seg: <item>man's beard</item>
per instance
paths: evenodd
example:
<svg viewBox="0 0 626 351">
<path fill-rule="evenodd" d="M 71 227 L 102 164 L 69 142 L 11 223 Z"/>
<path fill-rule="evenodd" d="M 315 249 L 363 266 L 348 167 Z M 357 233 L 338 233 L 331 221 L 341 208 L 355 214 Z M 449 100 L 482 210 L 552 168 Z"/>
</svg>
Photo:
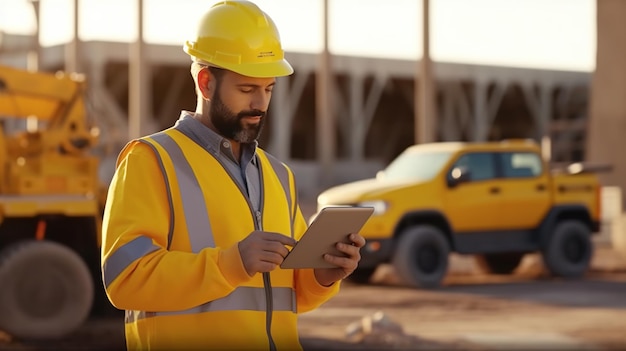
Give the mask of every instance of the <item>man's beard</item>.
<svg viewBox="0 0 626 351">
<path fill-rule="evenodd" d="M 220 134 L 224 137 L 242 143 L 250 143 L 257 140 L 262 130 L 265 120 L 265 112 L 258 110 L 245 110 L 236 114 L 229 109 L 223 102 L 217 92 L 210 103 L 210 118 L 212 123 Z M 243 121 L 243 117 L 255 117 L 260 115 L 261 119 L 257 124 L 248 124 Z"/>
</svg>

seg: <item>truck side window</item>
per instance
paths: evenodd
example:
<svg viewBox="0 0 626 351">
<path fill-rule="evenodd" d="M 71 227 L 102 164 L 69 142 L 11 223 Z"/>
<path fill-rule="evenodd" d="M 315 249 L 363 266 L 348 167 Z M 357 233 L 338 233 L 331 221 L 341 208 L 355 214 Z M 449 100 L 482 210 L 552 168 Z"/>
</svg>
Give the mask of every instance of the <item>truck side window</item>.
<svg viewBox="0 0 626 351">
<path fill-rule="evenodd" d="M 530 178 L 539 176 L 542 172 L 542 163 L 541 159 L 537 154 L 529 152 L 508 152 L 506 153 L 501 153 L 500 156 L 502 167 L 503 176 L 507 178 Z"/>
<path fill-rule="evenodd" d="M 454 164 L 451 169 L 451 170 L 457 167 L 466 167 L 470 172 L 470 177 L 471 181 L 487 180 L 495 178 L 495 162 L 493 153 L 487 153 L 482 152 L 478 153 L 469 153 L 461 156 Z"/>
</svg>

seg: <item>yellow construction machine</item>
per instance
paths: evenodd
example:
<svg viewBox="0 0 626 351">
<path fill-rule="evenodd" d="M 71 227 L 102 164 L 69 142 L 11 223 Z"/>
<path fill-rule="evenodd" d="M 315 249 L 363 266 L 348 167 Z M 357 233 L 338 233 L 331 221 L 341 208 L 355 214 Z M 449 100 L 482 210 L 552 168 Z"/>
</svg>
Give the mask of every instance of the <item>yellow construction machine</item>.
<svg viewBox="0 0 626 351">
<path fill-rule="evenodd" d="M 0 65 L 0 329 L 18 338 L 27 339 L 56 338 L 64 336 L 78 328 L 104 299 L 101 286 L 99 256 L 102 203 L 102 186 L 98 178 L 99 161 L 93 150 L 98 140 L 98 130 L 87 118 L 85 99 L 85 81 L 82 75 L 61 73 L 33 72 Z"/>
</svg>

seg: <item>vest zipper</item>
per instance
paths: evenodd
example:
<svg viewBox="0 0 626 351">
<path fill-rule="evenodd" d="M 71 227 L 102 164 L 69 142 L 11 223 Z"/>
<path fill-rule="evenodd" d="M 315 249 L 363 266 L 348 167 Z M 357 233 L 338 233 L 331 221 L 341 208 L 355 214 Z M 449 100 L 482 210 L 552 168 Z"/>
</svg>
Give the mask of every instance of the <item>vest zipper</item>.
<svg viewBox="0 0 626 351">
<path fill-rule="evenodd" d="M 271 333 L 271 329 L 273 309 L 273 299 L 271 281 L 269 272 L 264 272 L 263 277 L 264 287 L 266 299 L 266 333 L 268 338 L 270 351 L 276 351 L 277 349 Z M 255 211 L 246 190 L 234 178 L 220 159 L 216 157 L 216 159 L 222 166 L 226 172 L 237 186 L 247 203 L 254 220 L 254 225 L 256 230 L 263 230 L 262 219 L 262 211 Z M 262 207 L 264 202 L 263 181 L 263 169 L 258 156 L 256 156 L 259 170 L 259 181 L 261 185 L 260 190 L 260 206 Z"/>
<path fill-rule="evenodd" d="M 263 278 L 266 301 L 266 332 L 268 339 L 270 351 L 276 351 L 277 349 L 271 333 L 271 329 L 273 312 L 273 298 L 271 281 L 269 272 L 263 272 Z M 249 197 L 245 197 L 255 218 L 255 226 L 257 230 L 263 230 L 262 215 L 262 211 L 254 211 L 254 208 L 250 202 Z M 264 203 L 263 180 L 263 170 L 260 162 L 257 156 L 259 172 L 260 192 L 260 207 L 262 207 Z"/>
<path fill-rule="evenodd" d="M 270 351 L 276 351 L 277 349 L 275 343 L 271 334 L 272 314 L 273 308 L 273 300 L 271 284 L 270 275 L 268 271 L 263 273 L 264 286 L 266 293 L 266 331 L 269 341 L 269 347 Z"/>
<path fill-rule="evenodd" d="M 268 337 L 270 351 L 276 351 L 277 349 L 271 333 L 272 318 L 273 310 L 273 298 L 271 281 L 269 272 L 264 272 L 263 277 L 264 287 L 266 299 L 266 333 Z M 255 212 L 256 225 L 258 229 L 262 229 L 262 215 L 260 211 Z"/>
</svg>

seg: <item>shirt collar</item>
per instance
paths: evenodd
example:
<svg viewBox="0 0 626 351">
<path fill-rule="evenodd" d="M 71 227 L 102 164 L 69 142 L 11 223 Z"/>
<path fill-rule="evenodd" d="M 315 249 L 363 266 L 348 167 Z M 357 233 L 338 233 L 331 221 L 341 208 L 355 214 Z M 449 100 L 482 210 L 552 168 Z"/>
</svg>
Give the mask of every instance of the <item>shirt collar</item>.
<svg viewBox="0 0 626 351">
<path fill-rule="evenodd" d="M 193 117 L 198 114 L 190 111 L 182 111 L 179 118 L 176 123 L 175 127 L 180 129 L 183 133 L 191 137 L 194 141 L 213 154 L 221 154 L 230 158 L 234 161 L 236 161 L 231 148 L 231 142 L 203 124 L 197 119 Z M 258 146 L 258 140 L 250 143 L 241 143 L 242 153 L 241 160 L 244 164 L 251 161 L 256 165 L 256 150 Z"/>
</svg>

